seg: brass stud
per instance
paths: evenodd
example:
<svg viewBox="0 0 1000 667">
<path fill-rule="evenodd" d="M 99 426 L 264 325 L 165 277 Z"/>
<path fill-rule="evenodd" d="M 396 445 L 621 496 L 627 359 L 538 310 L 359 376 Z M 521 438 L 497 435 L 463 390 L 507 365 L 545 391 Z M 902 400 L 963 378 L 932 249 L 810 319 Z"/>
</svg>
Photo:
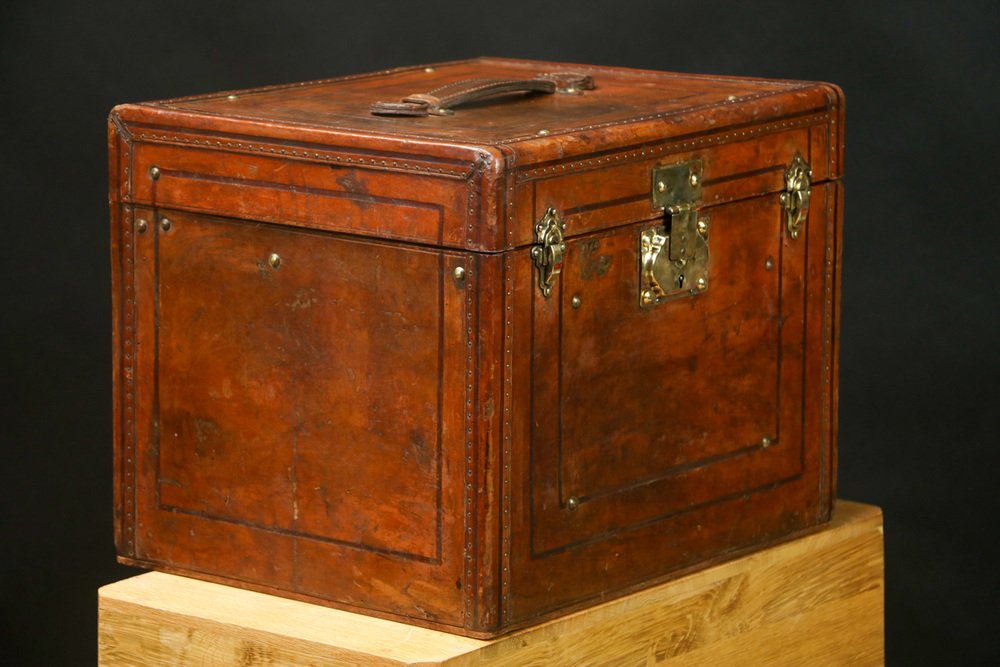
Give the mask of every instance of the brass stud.
<svg viewBox="0 0 1000 667">
<path fill-rule="evenodd" d="M 435 70 L 435 68 L 429 66 L 424 68 L 424 72 L 427 73 L 433 73 Z"/>
<path fill-rule="evenodd" d="M 656 188 L 658 192 L 662 193 L 666 191 L 666 184 L 665 182 L 661 180 L 656 183 Z"/>
<path fill-rule="evenodd" d="M 570 511 L 575 511 L 579 505 L 579 501 L 577 497 L 573 496 L 567 500 L 566 504 L 566 508 Z"/>
<path fill-rule="evenodd" d="M 540 129 L 542 130 L 538 130 L 537 135 L 541 136 L 545 136 L 550 134 L 550 131 L 546 129 Z"/>
<path fill-rule="evenodd" d="M 466 272 L 463 266 L 458 266 L 453 270 L 454 279 L 458 282 L 464 282 Z"/>
<path fill-rule="evenodd" d="M 156 181 L 160 176 L 160 170 L 155 166 L 150 167 L 148 172 L 151 179 Z"/>
<path fill-rule="evenodd" d="M 709 227 L 707 220 L 701 219 L 703 220 L 698 220 L 697 225 L 697 229 L 698 233 L 702 236 L 707 236 Z"/>
<path fill-rule="evenodd" d="M 773 259 L 770 255 L 765 259 L 764 266 L 766 271 L 771 271 L 773 268 Z"/>
<path fill-rule="evenodd" d="M 227 96 L 227 100 L 234 100 L 238 99 L 239 96 L 235 94 L 231 94 Z"/>
<path fill-rule="evenodd" d="M 581 295 L 577 294 L 572 296 L 571 301 L 572 308 L 577 309 L 581 308 L 582 302 Z"/>
<path fill-rule="evenodd" d="M 703 290 L 707 288 L 707 282 L 705 278 L 701 277 L 697 279 L 696 283 L 697 287 L 699 290 Z"/>
<path fill-rule="evenodd" d="M 726 99 L 728 100 L 726 101 L 732 102 L 736 100 L 738 96 L 734 95 L 728 95 Z"/>
<path fill-rule="evenodd" d="M 172 225 L 171 221 L 165 217 L 161 219 L 160 224 L 161 229 L 165 232 L 169 231 L 171 229 Z"/>
<path fill-rule="evenodd" d="M 766 448 L 770 447 L 773 443 L 771 438 L 767 436 L 764 436 L 761 440 L 760 444 L 762 448 Z"/>
<path fill-rule="evenodd" d="M 144 219 L 139 219 L 136 224 L 136 226 L 138 233 L 142 234 L 146 232 L 148 227 L 148 222 Z"/>
<path fill-rule="evenodd" d="M 692 187 L 696 187 L 699 183 L 699 176 L 697 172 L 691 172 L 689 178 L 689 182 Z"/>
<path fill-rule="evenodd" d="M 274 269 L 278 269 L 282 261 L 280 255 L 276 253 L 271 253 L 268 258 L 268 264 Z"/>
</svg>

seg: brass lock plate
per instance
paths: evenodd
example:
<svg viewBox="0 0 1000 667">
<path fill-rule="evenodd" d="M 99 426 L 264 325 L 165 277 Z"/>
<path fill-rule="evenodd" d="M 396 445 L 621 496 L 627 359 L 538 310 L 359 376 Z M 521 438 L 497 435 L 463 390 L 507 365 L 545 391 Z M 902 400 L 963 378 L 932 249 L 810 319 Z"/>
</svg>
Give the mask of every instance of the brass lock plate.
<svg viewBox="0 0 1000 667">
<path fill-rule="evenodd" d="M 652 171 L 652 202 L 655 207 L 662 208 L 669 210 L 676 206 L 689 206 L 700 200 L 702 192 L 702 178 L 703 164 L 702 160 L 697 158 L 687 161 L 673 164 L 656 166 Z"/>
<path fill-rule="evenodd" d="M 701 198 L 704 162 L 698 157 L 682 162 L 658 166 L 653 169 L 651 195 L 653 205 L 664 209 L 667 216 L 664 224 L 641 230 L 639 239 L 640 277 L 639 301 L 642 308 L 649 308 L 671 299 L 697 294 L 708 288 L 709 252 L 709 222 L 707 217 L 699 214 L 698 207 Z"/>
<path fill-rule="evenodd" d="M 692 209 L 686 209 L 672 214 L 665 225 L 658 225 L 641 231 L 639 240 L 640 266 L 640 306 L 644 308 L 652 307 L 671 299 L 694 295 L 707 290 L 708 286 L 710 257 L 709 246 L 709 219 Z"/>
</svg>

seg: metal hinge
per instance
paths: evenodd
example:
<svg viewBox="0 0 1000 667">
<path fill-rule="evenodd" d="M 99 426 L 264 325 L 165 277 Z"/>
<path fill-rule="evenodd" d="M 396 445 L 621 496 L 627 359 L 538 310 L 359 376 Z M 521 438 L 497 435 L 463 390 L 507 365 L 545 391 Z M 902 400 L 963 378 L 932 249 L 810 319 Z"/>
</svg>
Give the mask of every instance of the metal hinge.
<svg viewBox="0 0 1000 667">
<path fill-rule="evenodd" d="M 536 245 L 531 248 L 531 255 L 537 269 L 539 286 L 544 296 L 549 297 L 556 279 L 561 272 L 563 265 L 566 246 L 563 233 L 567 227 L 555 209 L 550 207 L 535 226 Z"/>
<path fill-rule="evenodd" d="M 670 299 L 699 293 L 707 289 L 710 256 L 708 239 L 709 221 L 697 211 L 702 189 L 702 160 L 695 159 L 686 162 L 656 167 L 652 175 L 652 199 L 654 206 L 663 207 L 669 217 L 664 224 L 641 230 L 639 241 L 640 265 L 639 299 L 641 307 L 648 308 Z"/>
<path fill-rule="evenodd" d="M 812 172 L 809 166 L 799 153 L 796 153 L 791 164 L 785 172 L 785 179 L 786 191 L 780 195 L 780 202 L 785 213 L 786 227 L 791 238 L 796 240 L 799 235 L 801 224 L 807 218 L 811 192 L 811 182 Z"/>
</svg>

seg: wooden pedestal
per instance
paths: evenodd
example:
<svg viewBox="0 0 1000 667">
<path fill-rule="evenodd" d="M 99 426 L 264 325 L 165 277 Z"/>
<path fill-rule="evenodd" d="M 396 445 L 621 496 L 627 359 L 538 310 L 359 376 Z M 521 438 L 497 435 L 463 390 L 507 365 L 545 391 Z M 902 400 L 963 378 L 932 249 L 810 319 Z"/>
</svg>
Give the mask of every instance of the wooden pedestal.
<svg viewBox="0 0 1000 667">
<path fill-rule="evenodd" d="M 881 511 L 875 507 L 840 501 L 831 524 L 817 532 L 495 640 L 482 641 L 153 571 L 102 588 L 99 592 L 99 663 L 106 666 L 203 665 L 222 667 L 268 665 L 458 666 L 501 665 L 515 667 L 574 665 L 883 665 L 883 547 Z"/>
</svg>

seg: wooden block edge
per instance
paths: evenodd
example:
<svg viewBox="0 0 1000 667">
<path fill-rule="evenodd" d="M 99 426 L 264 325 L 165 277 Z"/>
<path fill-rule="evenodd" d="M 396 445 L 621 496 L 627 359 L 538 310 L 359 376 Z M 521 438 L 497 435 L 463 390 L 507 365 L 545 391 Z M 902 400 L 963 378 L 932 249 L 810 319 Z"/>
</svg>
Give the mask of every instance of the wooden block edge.
<svg viewBox="0 0 1000 667">
<path fill-rule="evenodd" d="M 783 561 L 826 550 L 836 550 L 838 543 L 856 540 L 871 568 L 877 563 L 878 577 L 872 577 L 873 586 L 863 593 L 878 601 L 880 614 L 884 604 L 884 553 L 882 513 L 878 507 L 849 501 L 837 501 L 830 523 L 808 534 L 735 558 L 630 595 L 491 640 L 475 640 L 307 604 L 318 615 L 329 613 L 358 618 L 360 627 L 374 629 L 392 644 L 400 642 L 399 652 L 378 651 L 374 643 L 367 649 L 356 643 L 351 647 L 338 646 L 331 637 L 329 641 L 314 641 L 302 635 L 286 634 L 199 616 L 196 608 L 187 613 L 142 602 L 137 581 L 158 577 L 169 578 L 175 576 L 152 572 L 99 588 L 99 643 L 101 664 L 109 667 L 136 662 L 107 662 L 114 654 L 115 638 L 109 634 L 112 619 L 148 617 L 150 625 L 159 623 L 169 639 L 172 632 L 181 632 L 229 648 L 233 662 L 214 662 L 205 664 L 268 664 L 245 661 L 268 656 L 280 664 L 301 665 L 338 661 L 344 664 L 385 667 L 449 665 L 455 667 L 470 665 L 518 664 L 490 658 L 505 655 L 522 640 L 534 644 L 569 636 L 584 636 L 602 626 L 614 635 L 615 620 L 625 614 L 640 614 L 689 595 L 694 596 L 731 576 L 761 568 L 780 568 Z M 881 641 L 867 653 L 880 656 L 884 653 L 884 627 L 881 615 L 877 631 L 868 627 L 869 634 L 877 632 Z M 180 661 L 183 656 L 175 655 L 160 664 L 203 664 Z M 408 650 L 404 643 L 415 636 L 419 651 Z M 218 586 L 194 580 L 184 580 L 191 586 Z M 306 604 L 277 598 L 275 604 Z M 154 627 L 136 628 L 137 632 L 151 633 Z M 169 587 L 171 582 L 164 579 L 158 583 Z"/>
</svg>

